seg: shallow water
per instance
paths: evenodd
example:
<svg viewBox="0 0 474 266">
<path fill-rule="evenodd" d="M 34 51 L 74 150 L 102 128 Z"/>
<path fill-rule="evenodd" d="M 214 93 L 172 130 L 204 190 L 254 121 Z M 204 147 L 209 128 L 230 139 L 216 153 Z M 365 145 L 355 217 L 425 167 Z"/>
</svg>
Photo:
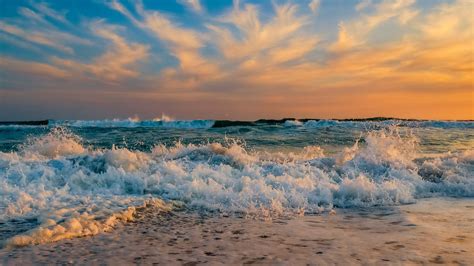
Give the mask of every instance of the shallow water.
<svg viewBox="0 0 474 266">
<path fill-rule="evenodd" d="M 117 222 L 132 219 L 137 206 L 152 205 L 164 210 L 171 208 L 160 200 L 173 201 L 199 212 L 216 211 L 223 214 L 243 213 L 248 216 L 268 219 L 329 211 L 334 208 L 349 208 L 406 204 L 428 197 L 474 197 L 474 122 L 416 121 L 308 121 L 304 122 L 290 121 L 273 124 L 259 124 L 213 128 L 214 121 L 159 121 L 109 120 L 105 121 L 54 121 L 48 126 L 0 126 L 0 220 L 3 245 L 22 245 L 55 241 L 64 238 L 95 234 L 112 229 Z"/>
<path fill-rule="evenodd" d="M 174 211 L 163 213 L 151 207 L 138 212 L 134 221 L 120 226 L 112 232 L 89 238 L 69 239 L 50 244 L 31 246 L 19 249 L 0 249 L 0 263 L 7 265 L 64 264 L 134 265 L 138 264 L 193 265 L 207 264 L 218 265 L 237 265 L 246 264 L 269 265 L 419 265 L 447 264 L 452 265 L 472 265 L 474 261 L 474 212 L 469 212 L 474 206 L 474 199 L 431 198 L 419 200 L 416 204 L 398 206 L 340 209 L 335 212 L 287 218 L 283 217 L 268 221 L 230 217 L 214 214 L 206 214 L 189 211 Z"/>
</svg>

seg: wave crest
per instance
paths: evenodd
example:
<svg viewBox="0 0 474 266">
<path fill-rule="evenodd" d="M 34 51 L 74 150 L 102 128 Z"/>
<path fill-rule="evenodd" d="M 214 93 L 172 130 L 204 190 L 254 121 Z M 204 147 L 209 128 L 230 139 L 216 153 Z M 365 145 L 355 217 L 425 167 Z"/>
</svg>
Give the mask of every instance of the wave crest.
<svg viewBox="0 0 474 266">
<path fill-rule="evenodd" d="M 69 130 L 63 127 L 55 127 L 47 134 L 41 137 L 35 138 L 29 138 L 25 144 L 20 146 L 21 151 L 25 157 L 36 157 L 40 156 L 45 157 L 50 159 L 54 159 L 63 156 L 74 155 L 78 155 L 87 151 L 81 144 L 81 138 L 74 134 Z"/>
<path fill-rule="evenodd" d="M 100 219 L 125 211 L 129 207 L 139 205 L 151 197 L 166 200 L 177 200 L 192 208 L 232 213 L 238 212 L 267 217 L 282 215 L 297 215 L 307 212 L 319 212 L 336 207 L 347 208 L 357 206 L 389 205 L 412 202 L 421 197 L 442 196 L 474 197 L 474 151 L 470 150 L 459 153 L 449 153 L 434 157 L 420 157 L 417 138 L 410 134 L 401 136 L 395 127 L 369 132 L 357 143 L 334 156 L 326 156 L 321 147 L 309 146 L 298 152 L 284 152 L 252 151 L 240 142 L 231 140 L 224 143 L 210 143 L 201 145 L 177 143 L 173 146 L 157 145 L 149 152 L 136 151 L 124 148 L 97 150 L 83 147 L 79 138 L 66 130 L 58 128 L 43 137 L 32 139 L 17 152 L 7 153 L 0 152 L 0 191 L 3 196 L 0 200 L 0 220 L 7 221 L 14 219 L 35 219 L 40 221 L 28 235 L 33 238 L 16 238 L 12 243 L 39 243 L 35 236 L 50 240 L 102 231 L 90 229 L 89 223 L 82 223 L 84 217 L 89 217 L 95 227 Z M 45 227 L 52 231 L 42 231 Z"/>
<path fill-rule="evenodd" d="M 151 120 L 139 120 L 138 118 L 118 119 L 92 120 L 57 120 L 49 122 L 53 126 L 61 126 L 76 127 L 85 128 L 89 127 L 108 128 L 113 128 L 117 127 L 126 128 L 145 127 L 158 128 L 168 128 L 191 129 L 202 129 L 211 128 L 214 124 L 214 120 L 174 120 L 166 116 L 161 117 L 163 118 L 158 118 Z"/>
</svg>

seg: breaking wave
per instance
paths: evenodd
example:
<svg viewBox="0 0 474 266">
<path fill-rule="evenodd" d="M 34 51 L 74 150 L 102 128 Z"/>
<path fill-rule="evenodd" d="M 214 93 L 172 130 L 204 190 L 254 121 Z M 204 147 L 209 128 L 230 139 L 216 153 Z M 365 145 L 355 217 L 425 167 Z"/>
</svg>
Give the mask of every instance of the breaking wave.
<svg viewBox="0 0 474 266">
<path fill-rule="evenodd" d="M 12 222 L 25 224 L 25 230 L 17 232 L 3 240 L 5 245 L 13 246 L 48 242 L 71 237 L 95 234 L 112 229 L 117 222 L 131 220 L 137 207 L 151 205 L 167 210 L 170 206 L 163 201 L 178 201 L 193 209 L 200 211 L 218 211 L 222 213 L 241 213 L 263 217 L 316 213 L 329 210 L 335 207 L 340 208 L 411 203 L 422 197 L 450 196 L 455 197 L 474 197 L 474 149 L 424 158 L 418 151 L 418 139 L 410 134 L 401 136 L 396 126 L 369 132 L 359 141 L 335 155 L 327 156 L 322 148 L 317 146 L 308 146 L 297 152 L 287 152 L 253 151 L 237 140 L 228 140 L 224 143 L 210 143 L 202 145 L 176 143 L 170 146 L 158 144 L 147 152 L 132 150 L 125 148 L 95 149 L 83 145 L 81 139 L 62 127 L 56 127 L 44 136 L 30 139 L 15 152 L 0 152 L 0 221 L 6 225 Z"/>
<path fill-rule="evenodd" d="M 386 118 L 352 119 L 333 120 L 317 119 L 304 119 L 300 120 L 289 118 L 276 120 L 270 119 L 262 119 L 254 121 L 209 120 L 175 120 L 163 114 L 162 117 L 149 120 L 140 120 L 139 118 L 117 119 L 91 120 L 51 120 L 29 121 L 7 122 L 0 122 L 0 128 L 17 128 L 42 127 L 47 126 L 54 127 L 58 126 L 88 128 L 132 128 L 143 127 L 193 129 L 224 128 L 227 127 L 255 127 L 269 125 L 273 126 L 313 128 L 342 127 L 376 128 L 385 127 L 394 125 L 413 128 L 432 128 L 455 129 L 474 129 L 474 121 L 441 121 L 419 120 L 409 120 Z"/>
<path fill-rule="evenodd" d="M 166 116 L 164 117 L 151 120 L 139 120 L 138 118 L 118 119 L 92 120 L 54 120 L 49 123 L 53 126 L 83 127 L 99 127 L 106 128 L 123 127 L 127 128 L 142 127 L 172 128 L 189 129 L 202 129 L 211 128 L 214 124 L 214 120 L 174 120 Z"/>
</svg>

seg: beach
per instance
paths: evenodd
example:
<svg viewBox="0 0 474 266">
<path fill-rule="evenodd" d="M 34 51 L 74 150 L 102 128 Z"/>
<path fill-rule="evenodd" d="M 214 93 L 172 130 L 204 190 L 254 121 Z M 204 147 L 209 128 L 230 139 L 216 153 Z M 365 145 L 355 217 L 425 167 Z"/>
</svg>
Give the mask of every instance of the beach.
<svg viewBox="0 0 474 266">
<path fill-rule="evenodd" d="M 404 265 L 425 264 L 472 265 L 474 261 L 474 199 L 462 199 L 437 198 L 420 200 L 415 204 L 390 207 L 378 207 L 351 209 L 337 209 L 333 212 L 289 218 L 281 218 L 268 221 L 235 217 L 227 217 L 217 214 L 203 214 L 187 211 L 156 212 L 152 207 L 138 212 L 135 221 L 118 226 L 115 230 L 92 237 L 68 239 L 53 243 L 1 250 L 2 265 L 60 264 L 93 265 L 193 265 L 214 264 L 329 265 L 352 265 L 356 264 L 375 265 Z"/>
</svg>

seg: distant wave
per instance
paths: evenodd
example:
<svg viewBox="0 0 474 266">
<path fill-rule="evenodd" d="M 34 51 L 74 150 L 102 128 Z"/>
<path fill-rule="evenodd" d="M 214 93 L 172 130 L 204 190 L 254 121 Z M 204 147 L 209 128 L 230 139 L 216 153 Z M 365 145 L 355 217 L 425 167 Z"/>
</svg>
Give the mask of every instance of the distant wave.
<svg viewBox="0 0 474 266">
<path fill-rule="evenodd" d="M 347 121 L 342 122 L 335 120 L 309 120 L 303 124 L 304 127 L 311 128 L 326 127 L 342 125 L 351 125 L 355 122 L 345 122 Z"/>
<path fill-rule="evenodd" d="M 106 128 L 115 127 L 141 127 L 174 128 L 198 129 L 203 128 L 211 128 L 215 122 L 212 120 L 153 120 L 119 119 L 113 119 L 109 120 L 105 120 L 56 120 L 50 121 L 50 125 L 57 126 L 84 127 L 102 127 Z"/>
<path fill-rule="evenodd" d="M 474 129 L 474 121 L 448 121 L 426 120 L 408 120 L 389 118 L 346 119 L 299 119 L 289 118 L 274 120 L 276 119 L 262 119 L 254 121 L 213 120 L 174 120 L 168 117 L 164 116 L 161 118 L 150 120 L 141 120 L 136 118 L 120 119 L 88 120 L 49 120 L 29 121 L 7 122 L 0 122 L 0 127 L 14 127 L 49 126 L 86 127 L 102 127 L 106 128 L 121 127 L 144 127 L 198 129 L 236 127 L 278 126 L 291 127 L 320 128 L 336 126 L 341 127 L 366 126 L 389 126 L 393 125 L 409 127 L 455 128 L 465 128 Z"/>
<path fill-rule="evenodd" d="M 474 129 L 474 121 L 422 121 L 416 122 L 406 121 L 401 123 L 401 124 L 406 126 L 421 127 L 446 128 L 467 128 Z"/>
<path fill-rule="evenodd" d="M 300 121 L 296 120 L 287 120 L 282 124 L 286 127 L 296 127 L 303 126 L 304 123 Z"/>
</svg>

